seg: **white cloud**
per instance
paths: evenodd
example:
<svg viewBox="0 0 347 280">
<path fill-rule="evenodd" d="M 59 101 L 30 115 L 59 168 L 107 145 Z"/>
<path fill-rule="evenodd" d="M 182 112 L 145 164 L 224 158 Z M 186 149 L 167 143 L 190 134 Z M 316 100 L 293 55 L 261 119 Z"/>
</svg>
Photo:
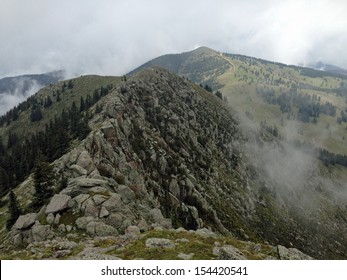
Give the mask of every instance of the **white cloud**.
<svg viewBox="0 0 347 280">
<path fill-rule="evenodd" d="M 50 71 L 64 68 L 72 74 L 92 73 L 121 75 L 151 58 L 167 53 L 179 52 L 191 50 L 197 45 L 205 45 L 221 51 L 244 54 L 287 63 L 298 63 L 313 60 L 319 60 L 340 65 L 347 68 L 347 58 L 342 55 L 347 42 L 347 19 L 344 14 L 347 9 L 346 2 L 321 0 L 313 1 L 276 1 L 272 0 L 216 1 L 211 0 L 197 1 L 166 1 L 152 0 L 142 1 L 138 0 L 118 1 L 103 0 L 97 1 L 52 1 L 36 0 L 32 1 L 2 0 L 0 4 L 0 32 L 2 40 L 0 47 L 0 76 L 18 74 Z"/>
</svg>

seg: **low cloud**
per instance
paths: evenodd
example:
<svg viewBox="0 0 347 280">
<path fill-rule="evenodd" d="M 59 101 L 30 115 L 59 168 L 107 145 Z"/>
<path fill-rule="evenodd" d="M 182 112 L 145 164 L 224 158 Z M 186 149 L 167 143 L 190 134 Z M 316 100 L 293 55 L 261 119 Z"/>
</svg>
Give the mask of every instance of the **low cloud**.
<svg viewBox="0 0 347 280">
<path fill-rule="evenodd" d="M 34 80 L 31 80 L 27 78 L 18 78 L 16 82 L 16 87 L 9 92 L 4 92 L 0 93 L 0 116 L 4 115 L 4 114 L 15 106 L 24 101 L 30 96 L 34 94 L 40 89 L 44 87 L 38 83 Z"/>
<path fill-rule="evenodd" d="M 40 73 L 64 68 L 71 76 L 90 73 L 114 75 L 122 75 L 150 59 L 160 55 L 191 50 L 196 46 L 204 45 L 224 52 L 244 54 L 281 62 L 294 64 L 320 60 L 347 68 L 347 59 L 342 54 L 347 43 L 347 19 L 344 13 L 347 9 L 347 2 L 339 0 L 335 1 L 319 0 L 312 5 L 311 1 L 276 1 L 272 0 L 250 1 L 214 1 L 210 0 L 196 1 L 161 1 L 157 0 L 141 1 L 137 0 L 123 1 L 102 0 L 95 5 L 95 1 L 60 1 L 56 2 L 40 0 L 35 1 L 35 5 L 17 0 L 3 0 L 0 4 L 0 33 L 2 37 L 2 43 L 0 47 L 0 77 L 28 73 Z"/>
</svg>

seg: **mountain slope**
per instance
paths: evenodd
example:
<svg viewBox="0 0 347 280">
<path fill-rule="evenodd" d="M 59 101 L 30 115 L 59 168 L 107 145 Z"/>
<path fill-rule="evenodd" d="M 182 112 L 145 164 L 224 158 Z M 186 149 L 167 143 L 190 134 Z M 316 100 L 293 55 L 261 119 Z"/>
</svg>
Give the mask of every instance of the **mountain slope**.
<svg viewBox="0 0 347 280">
<path fill-rule="evenodd" d="M 273 255 L 270 250 L 283 247 L 271 247 L 279 244 L 288 247 L 295 247 L 316 258 L 346 258 L 345 251 L 341 249 L 346 242 L 346 225 L 342 223 L 346 209 L 334 202 L 325 189 L 317 191 L 321 178 L 316 176 L 316 161 L 309 156 L 299 165 L 287 166 L 291 178 L 291 168 L 305 166 L 309 160 L 313 172 L 299 189 L 293 189 L 298 181 L 282 181 L 268 170 L 288 161 L 288 156 L 293 156 L 293 151 L 264 130 L 259 134 L 241 133 L 238 122 L 230 113 L 227 103 L 196 85 L 161 68 L 153 67 L 138 73 L 126 81 L 109 77 L 114 82 L 112 88 L 93 105 L 82 113 L 89 116 L 90 132 L 79 139 L 74 137 L 64 154 L 52 163 L 55 176 L 51 185 L 55 195 L 34 212 L 30 206 L 35 196 L 34 175 L 30 176 L 14 190 L 20 204 L 27 212 L 25 216 L 19 217 L 9 233 L 2 229 L 3 250 L 8 257 L 13 255 L 14 246 L 40 246 L 53 249 L 40 257 L 74 256 L 72 248 L 54 255 L 55 243 L 64 242 L 64 248 L 79 240 L 82 248 L 75 248 L 85 253 L 91 239 L 109 242 L 114 246 L 107 251 L 113 256 L 126 257 L 129 252 L 124 255 L 115 249 L 129 243 L 127 232 L 149 232 L 148 237 L 188 238 L 184 234 L 172 233 L 171 228 L 183 227 L 196 233 L 204 227 L 226 236 L 225 242 L 236 244 L 243 250 L 246 246 L 240 240 L 269 243 L 273 246 L 261 245 L 263 258 Z M 264 163 L 264 155 L 279 158 L 272 166 Z M 73 80 L 74 88 L 85 83 L 85 77 Z M 164 229 L 163 235 L 152 234 L 151 229 L 158 227 Z M 149 248 L 140 241 L 129 248 Z M 3 226 L 8 214 L 4 205 L 1 222 Z M 302 207 L 309 202 L 311 207 L 303 214 Z M 170 247 L 171 241 L 162 241 Z M 44 91 L 32 98 L 41 97 Z M 74 95 L 68 90 L 66 96 Z M 59 110 L 69 109 L 63 105 Z M 19 116 L 24 118 L 24 110 Z M 97 106 L 102 109 L 97 113 Z M 202 230 L 208 235 L 210 231 Z"/>
<path fill-rule="evenodd" d="M 347 90 L 347 78 L 343 75 L 306 68 L 282 64 L 240 55 L 221 53 L 203 47 L 193 51 L 181 54 L 164 56 L 151 60 L 147 65 L 158 65 L 186 77 L 199 84 L 208 84 L 214 90 L 219 90 L 223 95 L 231 100 L 230 105 L 234 110 L 238 112 L 241 119 L 246 119 L 258 126 L 262 123 L 266 122 L 268 126 L 274 127 L 278 130 L 279 134 L 290 141 L 298 141 L 304 143 L 339 154 L 347 154 L 347 131 L 345 127 L 347 120 L 346 110 Z M 173 61 L 180 61 L 178 65 L 173 66 Z M 131 73 L 136 73 L 136 69 Z"/>
<path fill-rule="evenodd" d="M 222 74 L 228 69 L 230 68 L 230 62 L 223 58 L 222 54 L 206 47 L 201 47 L 193 51 L 180 54 L 172 54 L 161 56 L 146 63 L 128 74 L 131 75 L 141 70 L 151 66 L 157 65 L 165 68 L 172 72 L 196 82 L 213 85 L 217 87 L 219 86 L 217 82 L 216 78 Z"/>
</svg>

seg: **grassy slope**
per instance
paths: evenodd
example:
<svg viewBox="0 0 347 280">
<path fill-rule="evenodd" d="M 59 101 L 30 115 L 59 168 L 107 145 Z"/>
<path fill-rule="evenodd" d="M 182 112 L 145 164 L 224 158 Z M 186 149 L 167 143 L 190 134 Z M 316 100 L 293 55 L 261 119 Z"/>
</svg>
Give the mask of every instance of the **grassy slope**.
<svg viewBox="0 0 347 280">
<path fill-rule="evenodd" d="M 332 92 L 328 92 L 315 90 L 299 90 L 300 93 L 320 96 L 322 104 L 329 102 L 337 107 L 337 112 L 336 117 L 332 117 L 321 114 L 316 125 L 311 123 L 307 124 L 294 120 L 287 120 L 286 114 L 282 114 L 278 105 L 266 104 L 256 92 L 256 86 L 262 86 L 274 89 L 276 95 L 289 90 L 290 85 L 294 83 L 298 84 L 303 83 L 325 89 L 333 89 L 339 86 L 342 81 L 347 81 L 347 79 L 333 77 L 315 78 L 301 75 L 299 70 L 294 68 L 270 63 L 264 64 L 256 60 L 251 61 L 251 58 L 244 58 L 240 59 L 236 56 L 231 57 L 227 55 L 222 55 L 230 64 L 230 68 L 217 78 L 218 82 L 223 85 L 220 90 L 227 96 L 231 107 L 243 115 L 248 111 L 251 115 L 251 120 L 259 125 L 261 121 L 265 121 L 271 125 L 276 125 L 282 135 L 292 138 L 295 133 L 298 139 L 311 143 L 316 146 L 325 148 L 333 152 L 338 153 L 347 154 L 347 133 L 346 124 L 337 124 L 336 119 L 340 114 L 347 106 L 343 97 L 338 96 Z M 277 80 L 281 78 L 284 84 L 275 85 L 271 85 L 269 79 Z M 263 73 L 257 76 L 255 72 Z M 270 76 L 266 80 L 266 74 Z M 291 127 L 290 131 L 287 127 Z"/>
<path fill-rule="evenodd" d="M 30 119 L 31 108 L 20 113 L 18 120 L 10 123 L 11 124 L 0 128 L 0 135 L 6 145 L 6 143 L 9 132 L 15 132 L 21 139 L 45 128 L 45 125 L 56 116 L 60 115 L 64 107 L 66 113 L 71 106 L 72 102 L 75 102 L 79 109 L 81 95 L 85 99 L 88 94 L 92 97 L 95 89 L 98 89 L 102 86 L 106 87 L 109 83 L 115 85 L 121 81 L 121 78 L 117 77 L 98 76 L 92 75 L 88 75 L 73 79 L 74 87 L 71 89 L 66 89 L 65 92 L 61 93 L 61 101 L 56 102 L 56 98 L 53 94 L 56 90 L 60 90 L 64 82 L 60 82 L 51 86 L 45 87 L 35 94 L 35 97 L 42 100 L 50 96 L 53 102 L 52 106 L 49 107 L 42 110 L 43 114 L 43 118 L 41 121 L 32 123 Z M 65 81 L 66 85 L 69 81 Z"/>
</svg>

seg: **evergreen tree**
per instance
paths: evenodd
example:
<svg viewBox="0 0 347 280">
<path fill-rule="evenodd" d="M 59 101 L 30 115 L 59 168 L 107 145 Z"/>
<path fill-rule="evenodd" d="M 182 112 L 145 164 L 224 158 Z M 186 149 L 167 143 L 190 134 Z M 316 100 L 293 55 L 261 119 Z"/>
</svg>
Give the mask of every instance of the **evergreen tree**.
<svg viewBox="0 0 347 280">
<path fill-rule="evenodd" d="M 9 180 L 7 172 L 1 167 L 0 168 L 0 197 L 4 194 L 8 192 L 9 186 Z"/>
<path fill-rule="evenodd" d="M 32 122 L 36 122 L 41 120 L 43 117 L 41 109 L 39 105 L 34 105 L 32 108 L 30 118 Z"/>
<path fill-rule="evenodd" d="M 86 106 L 83 96 L 81 96 L 80 103 L 80 112 L 83 112 L 86 108 Z"/>
<path fill-rule="evenodd" d="M 53 191 L 52 189 L 54 176 L 53 171 L 53 166 L 50 166 L 48 162 L 43 161 L 39 160 L 36 165 L 34 172 L 34 182 L 35 192 L 34 199 L 32 204 L 32 208 L 36 210 L 46 203 L 49 198 L 53 195 Z"/>
<path fill-rule="evenodd" d="M 19 203 L 13 191 L 11 191 L 9 195 L 9 205 L 8 207 L 10 216 L 7 221 L 6 226 L 6 227 L 9 231 L 11 228 L 15 223 L 18 218 L 22 213 Z"/>
</svg>

